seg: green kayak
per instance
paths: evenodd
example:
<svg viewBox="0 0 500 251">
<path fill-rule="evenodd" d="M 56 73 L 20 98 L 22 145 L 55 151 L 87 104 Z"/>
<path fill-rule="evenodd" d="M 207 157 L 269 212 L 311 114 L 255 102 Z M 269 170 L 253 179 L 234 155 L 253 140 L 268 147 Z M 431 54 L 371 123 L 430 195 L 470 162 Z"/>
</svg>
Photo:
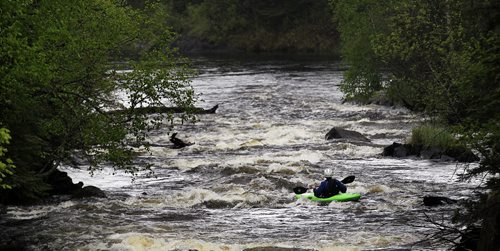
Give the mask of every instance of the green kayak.
<svg viewBox="0 0 500 251">
<path fill-rule="evenodd" d="M 321 198 L 317 197 L 312 193 L 306 193 L 302 194 L 296 194 L 295 197 L 297 199 L 305 198 L 309 199 L 313 201 L 326 202 L 337 201 L 341 202 L 348 201 L 356 201 L 360 199 L 361 195 L 358 193 L 344 193 L 338 194 L 334 196 L 326 198 Z"/>
</svg>

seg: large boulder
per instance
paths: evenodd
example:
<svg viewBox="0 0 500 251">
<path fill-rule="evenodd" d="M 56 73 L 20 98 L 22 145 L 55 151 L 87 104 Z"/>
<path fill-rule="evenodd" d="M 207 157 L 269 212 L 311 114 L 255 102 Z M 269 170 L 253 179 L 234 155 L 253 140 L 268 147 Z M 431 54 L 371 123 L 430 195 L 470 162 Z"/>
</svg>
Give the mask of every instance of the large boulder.
<svg viewBox="0 0 500 251">
<path fill-rule="evenodd" d="M 78 184 L 74 184 L 72 180 L 67 174 L 68 173 L 57 170 L 54 170 L 47 178 L 47 182 L 50 186 L 51 184 L 52 190 L 49 192 L 52 194 L 71 194 L 76 190 L 82 188 L 83 184 L 84 183 L 79 182 Z"/>
<path fill-rule="evenodd" d="M 326 140 L 335 139 L 346 139 L 359 141 L 370 142 L 370 140 L 359 132 L 348 130 L 341 128 L 337 127 L 333 127 L 325 136 Z"/>
<path fill-rule="evenodd" d="M 106 196 L 106 194 L 100 189 L 94 186 L 86 186 L 82 188 L 77 190 L 73 193 L 73 198 L 78 199 L 82 198 L 95 197 L 105 198 Z"/>
</svg>

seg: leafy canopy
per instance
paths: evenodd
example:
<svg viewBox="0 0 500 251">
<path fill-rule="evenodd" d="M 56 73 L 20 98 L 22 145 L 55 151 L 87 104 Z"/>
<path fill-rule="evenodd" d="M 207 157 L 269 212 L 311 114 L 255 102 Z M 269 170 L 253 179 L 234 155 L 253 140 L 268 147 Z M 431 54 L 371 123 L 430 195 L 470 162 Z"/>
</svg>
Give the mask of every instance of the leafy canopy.
<svg viewBox="0 0 500 251">
<path fill-rule="evenodd" d="M 175 118 L 171 114 L 150 116 L 138 113 L 134 108 L 145 106 L 177 106 L 191 108 L 196 99 L 189 80 L 193 73 L 170 45 L 175 36 L 166 23 L 165 8 L 155 3 L 148 3 L 143 9 L 133 9 L 121 1 L 103 0 L 6 0 L 0 2 L 2 13 L 0 20 L 1 33 L 0 40 L 0 59 L 3 63 L 0 68 L 0 124 L 9 129 L 12 138 L 8 153 L 17 168 L 12 181 L 13 187 L 21 187 L 22 181 L 34 176 L 39 183 L 59 164 L 77 151 L 91 163 L 91 170 L 99 167 L 100 163 L 107 162 L 120 169 L 133 173 L 145 168 L 133 165 L 134 146 L 144 145 L 149 131 L 165 122 L 173 123 Z M 107 111 L 128 108 L 126 113 L 112 114 Z M 180 120 L 193 119 L 191 115 L 181 115 Z"/>
</svg>

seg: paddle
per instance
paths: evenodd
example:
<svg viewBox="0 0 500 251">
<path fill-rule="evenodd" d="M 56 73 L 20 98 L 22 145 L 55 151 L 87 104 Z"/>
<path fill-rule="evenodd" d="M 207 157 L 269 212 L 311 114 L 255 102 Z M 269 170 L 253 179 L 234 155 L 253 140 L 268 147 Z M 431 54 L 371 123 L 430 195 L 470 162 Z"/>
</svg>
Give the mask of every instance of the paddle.
<svg viewBox="0 0 500 251">
<path fill-rule="evenodd" d="M 306 192 L 307 192 L 308 189 L 304 187 L 295 187 L 293 190 L 295 194 L 302 194 Z M 340 181 L 344 184 L 352 183 L 355 179 L 355 176 L 349 176 Z"/>
</svg>

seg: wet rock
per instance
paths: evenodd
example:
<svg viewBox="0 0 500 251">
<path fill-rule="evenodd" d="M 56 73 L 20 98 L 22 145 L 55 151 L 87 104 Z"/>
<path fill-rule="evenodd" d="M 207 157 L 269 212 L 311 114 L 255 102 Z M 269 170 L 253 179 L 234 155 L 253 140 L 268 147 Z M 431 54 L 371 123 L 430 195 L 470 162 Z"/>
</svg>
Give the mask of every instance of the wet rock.
<svg viewBox="0 0 500 251">
<path fill-rule="evenodd" d="M 326 140 L 335 139 L 346 139 L 355 140 L 359 141 L 370 142 L 370 140 L 359 132 L 348 130 L 346 130 L 342 128 L 334 127 L 325 135 Z"/>
<path fill-rule="evenodd" d="M 436 206 L 447 204 L 453 204 L 457 202 L 457 200 L 454 200 L 446 197 L 438 196 L 426 196 L 423 198 L 423 202 L 425 206 L 431 206 L 429 207 Z"/>
<path fill-rule="evenodd" d="M 418 156 L 425 159 L 435 159 L 443 161 L 448 161 L 471 162 L 477 161 L 480 159 L 469 150 L 463 147 L 456 147 L 444 149 L 438 147 L 434 147 L 426 148 L 421 145 L 407 144 L 401 144 L 393 141 L 393 144 L 385 147 L 382 153 L 382 156 L 402 157 L 413 156 Z"/>
<path fill-rule="evenodd" d="M 404 145 L 399 146 L 394 148 L 393 156 L 396 157 L 404 157 L 408 156 L 409 151 L 408 150 Z"/>
<path fill-rule="evenodd" d="M 425 149 L 420 152 L 420 157 L 424 158 L 425 159 L 437 159 L 441 158 L 442 153 L 444 152 L 441 148 L 435 147 L 430 147 L 432 148 Z"/>
<path fill-rule="evenodd" d="M 219 200 L 207 200 L 209 201 L 205 201 L 202 203 L 206 208 L 211 209 L 230 208 L 234 207 L 236 203 L 227 201 Z"/>
<path fill-rule="evenodd" d="M 83 184 L 84 183 L 80 182 L 76 184 L 73 183 L 72 179 L 68 176 L 66 172 L 58 171 L 60 170 L 56 170 L 50 174 L 47 179 L 47 184 L 51 185 L 52 189 L 49 193 L 53 195 L 58 194 L 71 194 L 75 191 L 82 188 Z"/>
<path fill-rule="evenodd" d="M 100 189 L 94 186 L 86 186 L 80 189 L 79 189 L 73 193 L 73 198 L 78 199 L 82 198 L 95 197 L 105 198 L 106 196 L 106 194 Z"/>
<path fill-rule="evenodd" d="M 401 157 L 406 157 L 412 155 L 418 155 L 419 152 L 421 147 L 408 144 L 402 144 L 395 142 L 393 142 L 393 144 L 388 146 L 384 148 L 382 155 L 384 156 Z"/>
</svg>

